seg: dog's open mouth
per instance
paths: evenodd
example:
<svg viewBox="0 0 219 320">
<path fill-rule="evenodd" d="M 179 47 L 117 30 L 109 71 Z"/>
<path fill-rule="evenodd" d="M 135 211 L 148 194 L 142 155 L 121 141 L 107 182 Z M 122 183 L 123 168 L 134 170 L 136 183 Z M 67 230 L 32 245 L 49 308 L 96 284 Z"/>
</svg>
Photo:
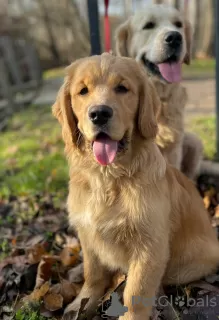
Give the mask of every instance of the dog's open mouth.
<svg viewBox="0 0 219 320">
<path fill-rule="evenodd" d="M 103 165 L 107 165 L 113 163 L 117 153 L 121 151 L 125 148 L 126 144 L 126 140 L 125 136 L 121 141 L 112 140 L 107 134 L 103 133 L 99 133 L 96 138 L 92 143 L 92 147 L 95 158 L 99 164 Z"/>
<path fill-rule="evenodd" d="M 157 64 L 153 63 L 146 58 L 144 54 L 141 59 L 143 63 L 148 70 L 148 71 L 154 75 L 158 76 L 170 83 L 176 83 L 181 81 L 182 77 L 182 62 L 178 61 L 176 56 L 172 56 L 163 62 Z"/>
</svg>

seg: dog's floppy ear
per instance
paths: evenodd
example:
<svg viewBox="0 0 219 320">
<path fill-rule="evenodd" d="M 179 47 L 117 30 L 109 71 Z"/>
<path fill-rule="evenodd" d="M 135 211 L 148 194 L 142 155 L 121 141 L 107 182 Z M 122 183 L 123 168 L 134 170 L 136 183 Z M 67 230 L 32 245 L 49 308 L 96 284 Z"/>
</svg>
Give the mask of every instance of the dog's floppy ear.
<svg viewBox="0 0 219 320">
<path fill-rule="evenodd" d="M 53 106 L 52 107 L 52 112 L 53 114 L 58 120 L 62 126 L 62 130 L 63 140 L 65 141 L 66 145 L 73 146 L 73 145 L 77 145 L 77 130 L 76 121 L 71 104 L 71 100 L 70 91 L 69 85 L 70 85 L 68 76 L 67 78 L 66 76 L 64 83 L 60 89 L 57 96 L 56 100 Z"/>
<path fill-rule="evenodd" d="M 119 56 L 128 56 L 128 52 L 127 45 L 128 40 L 129 24 L 130 24 L 129 20 L 128 20 L 120 26 L 118 28 L 116 31 L 115 41 L 116 45 L 116 54 Z"/>
<path fill-rule="evenodd" d="M 146 74 L 143 78 L 140 91 L 139 103 L 138 118 L 138 128 L 141 135 L 146 139 L 155 138 L 157 133 L 158 128 L 157 123 L 156 117 L 161 103 L 154 86 L 150 80 L 146 78 Z"/>
<path fill-rule="evenodd" d="M 184 30 L 186 43 L 187 51 L 184 59 L 184 63 L 188 65 L 190 65 L 192 52 L 192 45 L 193 33 L 193 29 L 191 23 L 187 20 L 185 20 L 184 23 Z"/>
</svg>

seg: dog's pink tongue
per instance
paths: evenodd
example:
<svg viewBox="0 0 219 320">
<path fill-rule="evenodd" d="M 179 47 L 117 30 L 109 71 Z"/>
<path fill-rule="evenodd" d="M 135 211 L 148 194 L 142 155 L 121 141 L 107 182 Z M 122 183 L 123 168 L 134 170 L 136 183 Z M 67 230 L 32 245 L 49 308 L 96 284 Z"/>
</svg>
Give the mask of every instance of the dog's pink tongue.
<svg viewBox="0 0 219 320">
<path fill-rule="evenodd" d="M 164 79 L 171 83 L 178 82 L 180 82 L 182 77 L 181 75 L 182 73 L 182 66 L 180 62 L 176 63 L 164 63 L 158 64 L 158 66 L 159 70 L 162 75 Z"/>
<path fill-rule="evenodd" d="M 115 158 L 117 152 L 118 146 L 118 142 L 110 139 L 109 137 L 105 136 L 104 137 L 100 137 L 95 140 L 93 144 L 93 152 L 97 161 L 102 165 L 107 165 L 113 162 Z"/>
</svg>

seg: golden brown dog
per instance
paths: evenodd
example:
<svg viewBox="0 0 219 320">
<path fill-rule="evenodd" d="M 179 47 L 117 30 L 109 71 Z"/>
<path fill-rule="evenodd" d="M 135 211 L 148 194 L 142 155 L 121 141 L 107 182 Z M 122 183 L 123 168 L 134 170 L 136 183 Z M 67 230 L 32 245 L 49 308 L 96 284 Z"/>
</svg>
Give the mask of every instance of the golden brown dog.
<svg viewBox="0 0 219 320">
<path fill-rule="evenodd" d="M 82 299 L 88 297 L 88 312 L 92 310 L 110 285 L 113 275 L 120 271 L 128 275 L 124 295 L 124 304 L 128 307 L 128 311 L 121 319 L 145 320 L 149 318 L 151 307 L 145 307 L 141 304 L 132 305 L 133 296 L 149 298 L 154 297 L 161 283 L 168 284 L 187 283 L 213 272 L 219 263 L 219 246 L 202 201 L 192 182 L 176 169 L 167 164 L 154 140 L 157 132 L 157 126 L 155 115 L 159 103 L 154 89 L 143 70 L 134 59 L 115 57 L 108 54 L 80 59 L 67 68 L 67 75 L 53 107 L 53 113 L 61 124 L 66 153 L 70 168 L 70 177 L 68 202 L 69 222 L 77 229 L 83 250 L 85 283 L 79 295 L 66 309 L 65 319 L 74 319 L 74 314 L 79 310 Z"/>
<path fill-rule="evenodd" d="M 117 55 L 131 57 L 142 63 L 147 73 L 151 75 L 152 79 L 157 90 L 158 95 L 161 100 L 161 108 L 158 115 L 158 129 L 157 142 L 164 156 L 168 159 L 169 163 L 182 170 L 189 177 L 193 179 L 199 171 L 200 164 L 202 157 L 202 143 L 193 133 L 184 133 L 184 108 L 187 101 L 187 96 L 186 91 L 180 84 L 182 63 L 190 64 L 190 57 L 192 38 L 192 32 L 190 23 L 174 8 L 168 5 L 156 5 L 154 4 L 137 13 L 122 25 L 118 29 L 116 37 L 116 51 Z"/>
</svg>

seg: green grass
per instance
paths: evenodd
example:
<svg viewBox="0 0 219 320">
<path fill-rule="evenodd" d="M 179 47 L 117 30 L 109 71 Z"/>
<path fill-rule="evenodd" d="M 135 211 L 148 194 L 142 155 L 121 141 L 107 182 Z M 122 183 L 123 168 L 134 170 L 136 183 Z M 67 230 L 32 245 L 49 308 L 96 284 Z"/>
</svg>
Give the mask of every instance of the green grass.
<svg viewBox="0 0 219 320">
<path fill-rule="evenodd" d="M 47 318 L 41 315 L 40 314 L 40 304 L 38 303 L 31 303 L 33 304 L 23 306 L 23 307 L 18 310 L 17 311 L 14 317 L 15 320 L 51 320 L 55 320 L 55 318 Z"/>
<path fill-rule="evenodd" d="M 183 71 L 184 77 L 193 77 L 210 76 L 214 76 L 215 74 L 215 60 L 213 59 L 194 59 L 196 60 L 192 60 L 190 66 L 184 65 L 183 66 Z"/>
<path fill-rule="evenodd" d="M 0 197 L 6 197 L 11 194 L 18 196 L 33 194 L 44 192 L 65 192 L 67 189 L 68 166 L 63 154 L 64 147 L 61 135 L 61 128 L 56 119 L 53 118 L 50 106 L 33 106 L 15 114 L 11 120 L 6 132 L 1 133 L 0 138 Z"/>
<path fill-rule="evenodd" d="M 60 68 L 55 68 L 48 70 L 44 71 L 43 76 L 44 80 L 51 79 L 59 77 L 64 77 L 65 71 L 64 72 L 65 68 L 66 67 L 58 67 Z"/>
<path fill-rule="evenodd" d="M 49 192 L 59 192 L 63 194 L 67 193 L 68 171 L 68 166 L 63 153 L 64 149 L 64 145 L 62 141 L 60 126 L 57 121 L 52 115 L 50 106 L 33 106 L 15 114 L 11 120 L 6 132 L 1 133 L 0 138 L 0 198 L 12 195 L 18 196 Z M 202 139 L 204 146 L 204 154 L 206 158 L 213 159 L 215 154 L 215 145 L 216 141 L 215 132 L 215 117 L 201 117 L 190 120 L 188 124 L 187 129 L 196 133 Z"/>
<path fill-rule="evenodd" d="M 184 65 L 183 66 L 183 71 L 184 77 L 198 77 L 207 76 L 211 77 L 214 76 L 215 72 L 215 60 L 213 59 L 196 59 L 192 61 L 190 66 Z M 65 67 L 58 67 L 60 68 L 49 69 L 51 70 L 44 71 L 43 76 L 45 80 L 59 77 L 63 77 L 65 73 L 65 71 L 64 73 Z"/>
<path fill-rule="evenodd" d="M 202 140 L 204 147 L 204 156 L 209 159 L 214 159 L 216 151 L 216 121 L 215 116 L 208 116 L 206 117 L 202 116 L 204 117 L 199 117 L 191 119 L 187 125 L 187 129 L 197 134 Z"/>
</svg>

